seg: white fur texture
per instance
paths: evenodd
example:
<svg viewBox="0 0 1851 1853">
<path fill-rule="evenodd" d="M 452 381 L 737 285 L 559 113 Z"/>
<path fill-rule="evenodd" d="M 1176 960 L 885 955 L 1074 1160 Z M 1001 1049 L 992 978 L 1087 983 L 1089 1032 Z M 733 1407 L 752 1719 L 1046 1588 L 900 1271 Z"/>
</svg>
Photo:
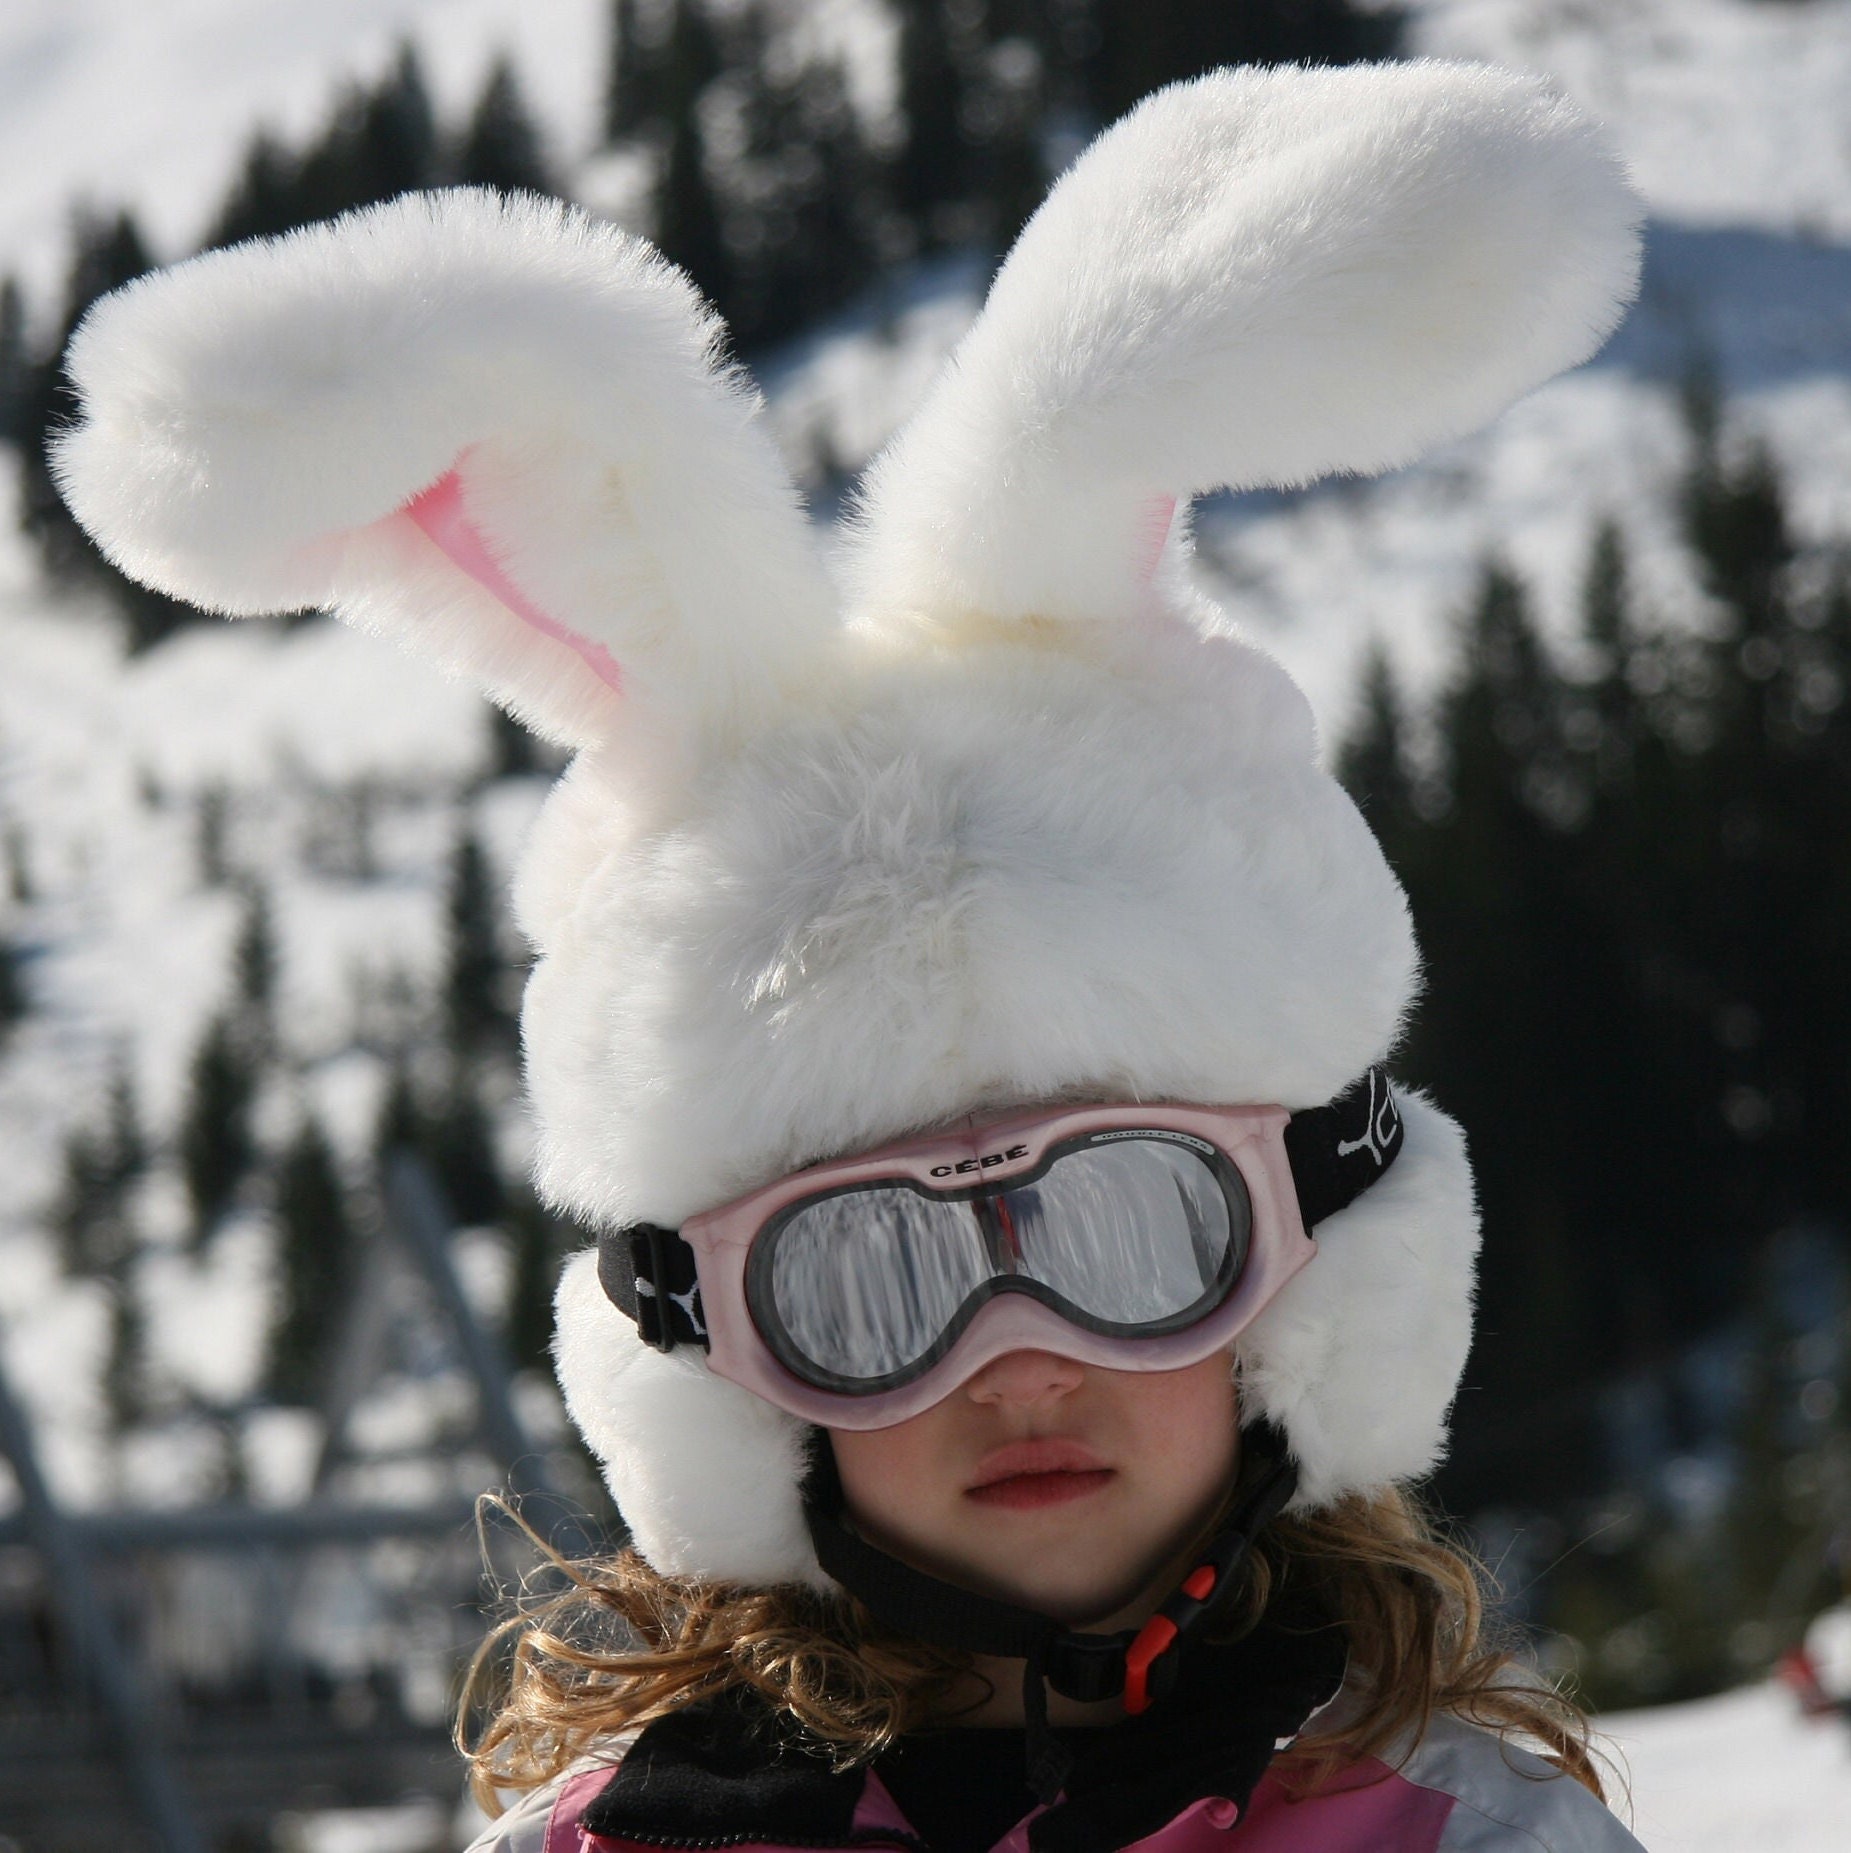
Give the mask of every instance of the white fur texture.
<svg viewBox="0 0 1851 1853">
<path fill-rule="evenodd" d="M 1603 135 L 1537 79 L 1477 66 L 1423 62 L 1333 69 L 1239 68 L 1158 92 L 1097 140 L 1056 185 L 997 277 L 984 311 L 925 406 L 870 472 L 854 588 L 868 611 L 954 619 L 967 611 L 1117 622 L 1136 604 L 1152 496 L 1308 481 L 1328 473 L 1384 470 L 1482 424 L 1520 395 L 1596 349 L 1637 287 L 1640 207 Z"/>
<path fill-rule="evenodd" d="M 1402 1152 L 1383 1179 L 1315 1231 L 1319 1252 L 1242 1336 L 1238 1345 L 1244 1411 L 1269 1417 L 1286 1433 L 1301 1470 L 1296 1504 L 1303 1510 L 1429 1473 L 1444 1455 L 1447 1417 L 1470 1344 L 1478 1218 L 1465 1140 L 1457 1124 L 1416 1093 L 1398 1095 L 1407 1133 Z"/>
<path fill-rule="evenodd" d="M 642 1219 L 669 1225 L 782 1171 L 989 1105 L 1065 1097 L 1323 1102 L 1389 1049 L 1415 985 L 1416 953 L 1402 895 L 1353 804 L 1316 764 L 1310 714 L 1294 684 L 1268 659 L 1235 641 L 1171 631 L 1085 653 L 1004 634 L 980 649 L 888 660 L 846 647 L 831 684 L 837 705 L 768 729 L 704 778 L 673 823 L 576 854 L 591 878 L 564 917 L 532 919 L 540 953 L 522 1013 L 545 1194 L 598 1227 Z"/>
<path fill-rule="evenodd" d="M 553 202 L 466 190 L 407 198 L 275 240 L 212 253 L 133 283 L 92 308 L 66 359 L 87 416 L 57 444 L 55 466 L 63 495 L 112 560 L 135 579 L 232 615 L 326 605 L 468 674 L 537 729 L 577 745 L 605 737 L 621 713 L 663 732 L 754 719 L 835 627 L 834 604 L 789 478 L 757 417 L 757 396 L 713 360 L 718 328 L 687 281 L 647 245 Z M 519 589 L 558 622 L 614 654 L 634 700 L 621 704 L 569 649 L 519 622 L 394 511 L 460 462 L 468 512 Z"/>
<path fill-rule="evenodd" d="M 596 1250 L 585 1250 L 566 1263 L 556 1298 L 555 1365 L 569 1413 L 602 1463 L 608 1483 L 641 1554 L 664 1573 L 761 1586 L 793 1582 L 829 1587 L 812 1553 L 798 1498 L 807 1430 L 794 1418 L 707 1370 L 695 1352 L 660 1353 L 644 1344 L 629 1321 L 607 1299 L 598 1283 Z"/>
<path fill-rule="evenodd" d="M 322 601 L 476 676 L 521 716 L 584 747 L 528 844 L 514 901 L 538 953 L 522 1020 L 544 1194 L 590 1226 L 679 1221 L 795 1166 L 991 1106 L 1066 1098 L 1322 1103 L 1391 1049 L 1418 982 L 1404 897 L 1356 810 L 1318 763 L 1309 708 L 1277 663 L 1229 636 L 1186 583 L 1187 511 L 1170 519 L 1170 494 L 1399 463 L 1590 351 L 1634 285 L 1635 204 L 1597 134 L 1532 80 L 1453 65 L 1224 73 L 1154 96 L 1083 158 L 1032 223 L 942 384 L 871 475 L 848 622 L 837 622 L 793 498 L 740 386 L 712 366 L 712 330 L 687 284 L 643 247 L 566 210 L 468 193 L 408 201 L 279 242 L 204 258 L 98 304 L 72 349 L 85 418 L 59 451 L 62 486 L 113 559 L 139 578 L 235 613 Z M 1410 1100 L 1406 1151 L 1386 1180 L 1319 1231 L 1320 1252 L 1238 1347 L 1248 1405 L 1285 1428 L 1311 1505 L 1426 1471 L 1436 1459 L 1469 1334 L 1476 1210 L 1458 1129 Z M 561 1283 L 557 1364 L 567 1397 L 645 1554 L 664 1571 L 755 1583 L 819 1580 L 796 1503 L 805 1430 L 683 1353 L 659 1357 L 603 1298 L 587 1257 Z M 457 572 L 398 508 L 455 466 L 472 516 L 522 593 L 622 662 L 623 698 Z"/>
</svg>

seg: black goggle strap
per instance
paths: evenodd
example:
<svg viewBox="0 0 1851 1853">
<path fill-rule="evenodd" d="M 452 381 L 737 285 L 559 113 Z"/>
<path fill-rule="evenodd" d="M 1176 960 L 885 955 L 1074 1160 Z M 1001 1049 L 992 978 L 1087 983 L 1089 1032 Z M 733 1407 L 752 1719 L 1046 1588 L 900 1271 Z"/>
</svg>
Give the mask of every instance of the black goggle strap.
<svg viewBox="0 0 1851 1853">
<path fill-rule="evenodd" d="M 1283 1134 L 1305 1228 L 1309 1230 L 1351 1203 L 1382 1176 L 1401 1151 L 1405 1129 L 1384 1069 L 1376 1065 L 1329 1104 L 1294 1113 Z M 600 1234 L 598 1272 L 605 1295 L 634 1321 L 646 1343 L 666 1352 L 678 1345 L 708 1346 L 693 1251 L 677 1232 L 649 1224 L 638 1224 Z"/>
<path fill-rule="evenodd" d="M 1355 1201 L 1387 1171 L 1401 1151 L 1406 1133 L 1384 1068 L 1375 1065 L 1327 1105 L 1294 1113 L 1286 1125 L 1284 1141 L 1306 1231 Z"/>
<path fill-rule="evenodd" d="M 694 1252 L 677 1232 L 649 1224 L 634 1224 L 599 1236 L 598 1276 L 605 1295 L 637 1325 L 640 1336 L 653 1348 L 667 1352 L 682 1344 L 707 1349 L 709 1341 L 702 1310 Z"/>
<path fill-rule="evenodd" d="M 1297 1486 L 1297 1471 L 1277 1430 L 1257 1422 L 1243 1431 L 1243 1464 L 1236 1495 L 1220 1525 L 1203 1544 L 1196 1566 L 1142 1628 L 1103 1635 L 1069 1630 L 1042 1614 L 966 1590 L 913 1568 L 868 1543 L 843 1522 L 840 1484 L 827 1443 L 819 1443 L 804 1491 L 805 1516 L 819 1565 L 886 1626 L 906 1635 L 949 1649 L 1024 1660 L 1023 1695 L 1028 1782 L 1040 1801 L 1050 1806 L 1064 1788 L 1073 1760 L 1047 1726 L 1047 1689 L 1087 1702 L 1122 1696 L 1127 1713 L 1139 1714 L 1174 1688 L 1183 1649 L 1196 1637 L 1260 1532 L 1286 1506 Z"/>
</svg>

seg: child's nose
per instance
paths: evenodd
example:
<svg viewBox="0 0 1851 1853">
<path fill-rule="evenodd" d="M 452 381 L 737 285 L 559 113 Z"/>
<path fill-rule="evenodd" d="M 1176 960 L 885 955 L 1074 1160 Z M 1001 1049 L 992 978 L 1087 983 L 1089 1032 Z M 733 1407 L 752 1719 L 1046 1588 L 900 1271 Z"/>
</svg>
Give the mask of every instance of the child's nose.
<svg viewBox="0 0 1851 1853">
<path fill-rule="evenodd" d="M 1083 1366 L 1049 1351 L 1019 1350 L 998 1357 L 975 1373 L 965 1386 L 965 1392 L 974 1402 L 1029 1407 L 1063 1397 L 1078 1387 L 1083 1378 Z"/>
</svg>

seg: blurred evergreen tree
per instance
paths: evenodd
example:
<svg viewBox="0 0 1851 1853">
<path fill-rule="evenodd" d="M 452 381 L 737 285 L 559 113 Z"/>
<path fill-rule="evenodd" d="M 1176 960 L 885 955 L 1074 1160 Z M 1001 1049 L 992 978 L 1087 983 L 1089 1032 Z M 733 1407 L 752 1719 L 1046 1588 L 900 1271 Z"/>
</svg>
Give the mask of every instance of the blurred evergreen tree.
<svg viewBox="0 0 1851 1853">
<path fill-rule="evenodd" d="M 1700 377 L 1685 395 L 1692 451 L 1676 505 L 1711 611 L 1673 623 L 1642 621 L 1630 588 L 1624 535 L 1611 521 L 1595 528 L 1585 571 L 1575 674 L 1540 646 L 1521 585 L 1504 568 L 1488 567 L 1460 646 L 1459 666 L 1435 713 L 1436 780 L 1410 782 L 1400 704 L 1378 658 L 1339 766 L 1408 888 L 1431 979 L 1401 1064 L 1469 1127 L 1486 1223 L 1480 1322 L 1488 1342 L 1472 1361 L 1444 1491 L 1460 1503 L 1505 1492 L 1520 1461 L 1532 1494 L 1567 1486 L 1547 1469 L 1591 1412 L 1592 1387 L 1624 1370 L 1651 1370 L 1743 1305 L 1756 1244 L 1799 1216 L 1843 1217 L 1850 1198 L 1851 974 L 1841 954 L 1851 926 L 1851 556 L 1794 541 L 1779 471 L 1765 448 L 1733 440 L 1712 387 Z"/>
<path fill-rule="evenodd" d="M 28 1013 L 29 999 L 21 973 L 21 954 L 9 935 L 0 934 L 0 1042 L 4 1041 L 7 1032 Z"/>
<path fill-rule="evenodd" d="M 670 58 L 669 45 L 677 0 L 613 0 L 603 120 L 606 145 L 625 143 L 659 130 L 663 117 Z"/>
<path fill-rule="evenodd" d="M 110 1282 L 109 1302 L 110 1314 L 109 1335 L 102 1378 L 102 1394 L 111 1432 L 118 1437 L 142 1421 L 149 1411 L 150 1395 L 146 1318 L 131 1274 L 121 1274 Z"/>
<path fill-rule="evenodd" d="M 106 1090 L 105 1134 L 105 1175 L 117 1192 L 122 1190 L 144 1171 L 150 1156 L 126 1050 L 117 1051 Z"/>
<path fill-rule="evenodd" d="M 1407 772 L 1404 707 L 1387 654 L 1378 642 L 1371 647 L 1363 666 L 1359 717 L 1354 731 L 1339 748 L 1336 774 L 1392 857 L 1413 823 L 1411 783 Z"/>
<path fill-rule="evenodd" d="M 298 163 L 268 131 L 260 129 L 252 138 L 239 175 L 218 214 L 206 241 L 206 249 L 227 246 L 255 238 L 277 236 L 302 224 Z"/>
<path fill-rule="evenodd" d="M 675 0 L 671 25 L 655 87 L 666 132 L 652 215 L 655 241 L 670 260 L 682 268 L 711 303 L 723 309 L 734 300 L 734 274 L 698 111 L 703 93 L 725 67 L 718 40 L 695 0 Z"/>
<path fill-rule="evenodd" d="M 234 983 L 244 1027 L 254 1046 L 267 1050 L 273 1046 L 275 1033 L 274 1010 L 278 963 L 273 911 L 267 891 L 261 883 L 252 882 L 245 889 L 245 913 L 234 949 Z"/>
<path fill-rule="evenodd" d="M 88 1129 L 80 1128 L 67 1133 L 64 1144 L 60 1188 L 51 1220 L 57 1237 L 61 1264 L 67 1277 L 80 1278 L 112 1268 L 120 1261 L 119 1225 L 114 1218 L 114 1195 L 108 1179 L 106 1158 L 100 1140 Z"/>
<path fill-rule="evenodd" d="M 1780 1593 L 1796 1557 L 1810 1545 L 1815 1578 L 1806 1581 L 1804 1596 L 1814 1595 L 1814 1580 L 1825 1572 L 1824 1554 L 1811 1539 L 1792 1481 L 1797 1403 L 1790 1362 L 1794 1336 L 1780 1306 L 1769 1255 L 1764 1251 L 1751 1280 L 1749 1333 L 1739 1411 L 1733 1433 L 1734 1473 L 1721 1524 L 1725 1574 L 1730 1585 L 1716 1607 L 1726 1629 L 1731 1623 L 1736 1677 L 1764 1676 L 1778 1652 L 1797 1645 L 1810 1609 L 1798 1604 L 1783 1614 Z"/>
<path fill-rule="evenodd" d="M 73 261 L 66 283 L 63 309 L 50 350 L 23 369 L 17 417 L 21 435 L 20 520 L 52 582 L 64 586 L 86 584 L 110 587 L 127 619 L 131 649 L 146 648 L 187 620 L 189 609 L 166 596 L 123 581 L 105 561 L 65 507 L 52 482 L 47 447 L 53 433 L 76 420 L 76 403 L 63 374 L 63 355 L 77 326 L 95 299 L 147 272 L 152 262 L 133 216 L 124 210 L 110 217 L 80 216 L 75 228 Z"/>
<path fill-rule="evenodd" d="M 402 1052 L 392 1061 L 375 1120 L 373 1146 L 374 1162 L 381 1163 L 398 1149 L 428 1154 L 431 1142 L 430 1128 L 411 1074 L 409 1063 Z"/>
<path fill-rule="evenodd" d="M 524 1184 L 509 1192 L 501 1217 L 512 1241 L 514 1262 L 506 1331 L 508 1350 L 517 1368 L 547 1371 L 554 1328 L 554 1296 L 563 1259 L 577 1245 L 574 1230 L 542 1206 L 529 1186 Z"/>
<path fill-rule="evenodd" d="M 23 824 L 9 821 L 0 835 L 0 862 L 4 862 L 6 894 L 15 905 L 24 906 L 32 901 L 35 893 L 28 836 Z"/>
<path fill-rule="evenodd" d="M 447 950 L 443 991 L 446 1037 L 454 1061 L 462 1065 L 478 1054 L 513 1056 L 517 1044 L 513 1015 L 504 999 L 508 984 L 508 964 L 499 948 L 500 893 L 479 840 L 467 827 L 459 834 L 451 859 L 446 904 Z"/>
<path fill-rule="evenodd" d="M 1008 36 L 990 45 L 985 55 L 968 103 L 972 150 L 973 190 L 983 203 L 980 234 L 986 246 L 1000 256 L 1009 248 L 1046 193 L 1049 180 L 1043 149 L 1047 77 L 1042 50 L 1027 36 Z"/>
<path fill-rule="evenodd" d="M 426 1154 L 457 1224 L 471 1226 L 497 1222 L 503 1214 L 506 1198 L 497 1163 L 492 1126 L 471 1068 L 459 1062 L 452 1067 L 443 1097 L 431 1119 Z"/>
<path fill-rule="evenodd" d="M 26 436 L 25 417 L 30 373 L 23 294 L 15 276 L 0 277 L 0 442 L 20 444 Z"/>
<path fill-rule="evenodd" d="M 491 779 L 529 775 L 538 772 L 555 774 L 563 768 L 557 747 L 544 742 L 503 708 L 492 704 L 489 709 L 490 749 L 487 776 Z"/>
<path fill-rule="evenodd" d="M 117 1053 L 106 1092 L 105 1123 L 99 1131 L 80 1127 L 66 1135 L 61 1185 L 51 1219 L 65 1273 L 72 1278 L 116 1275 L 127 1265 L 136 1245 L 127 1201 L 131 1187 L 146 1167 L 148 1152 L 125 1053 Z"/>
<path fill-rule="evenodd" d="M 814 61 L 788 69 L 774 64 L 763 42 L 763 22 L 750 14 L 736 28 L 751 50 L 738 60 L 731 80 L 743 142 L 725 199 L 724 224 L 731 269 L 731 296 L 720 301 L 736 341 L 747 349 L 791 335 L 844 302 L 874 274 L 880 247 L 883 201 L 874 163 L 851 105 L 839 65 Z"/>
<path fill-rule="evenodd" d="M 374 87 L 350 86 L 339 99 L 332 120 L 298 165 L 292 207 L 296 224 L 311 223 L 431 185 L 439 178 L 438 138 L 433 113 L 414 47 L 404 43 L 392 68 Z"/>
<path fill-rule="evenodd" d="M 897 0 L 899 27 L 897 55 L 899 106 L 904 122 L 904 139 L 891 167 L 894 204 L 917 230 L 921 247 L 929 249 L 946 241 L 947 225 L 939 208 L 968 198 L 972 179 L 965 129 L 968 5 L 956 9 L 964 22 L 961 30 L 954 22 L 954 0 Z"/>
<path fill-rule="evenodd" d="M 1516 1446 L 1529 1455 L 1534 1481 L 1545 1482 L 1577 1413 L 1558 1387 L 1599 1366 L 1600 1302 L 1588 1294 L 1579 1171 L 1561 1162 L 1561 1151 L 1596 1137 L 1581 1070 L 1609 1027 L 1591 1019 L 1609 953 L 1574 888 L 1565 836 L 1581 819 L 1561 736 L 1562 687 L 1538 641 L 1525 587 L 1506 567 L 1487 564 L 1462 640 L 1460 669 L 1438 710 L 1445 802 L 1427 819 L 1405 805 L 1390 817 L 1388 848 L 1410 890 L 1431 981 L 1408 1042 L 1407 1068 L 1468 1126 L 1488 1238 L 1481 1266 L 1480 1330 L 1488 1341 L 1474 1354 L 1467 1381 L 1485 1394 L 1461 1400 L 1460 1461 Z M 1495 1411 L 1493 1433 L 1473 1428 L 1483 1411 Z"/>
<path fill-rule="evenodd" d="M 465 133 L 455 164 L 455 178 L 460 184 L 492 187 L 501 191 L 555 195 L 558 189 L 544 158 L 540 134 L 524 102 L 511 59 L 504 53 L 494 61 Z"/>
<path fill-rule="evenodd" d="M 1090 51 L 1084 62 L 1088 98 L 1097 121 L 1107 123 L 1121 115 L 1151 90 L 1221 65 L 1289 63 L 1336 64 L 1391 57 L 1398 52 L 1406 20 L 1402 11 L 1358 8 L 1347 0 L 1245 0 L 1234 6 L 1224 0 L 1090 0 Z"/>
<path fill-rule="evenodd" d="M 357 1239 L 334 1153 L 317 1118 L 305 1115 L 277 1170 L 275 1211 L 278 1233 L 279 1280 L 275 1311 L 268 1342 L 265 1376 L 271 1395 L 283 1403 L 310 1403 L 317 1397 L 324 1357 L 350 1286 Z"/>
<path fill-rule="evenodd" d="M 224 887 L 232 878 L 229 848 L 231 795 L 224 783 L 213 779 L 198 790 L 195 806 L 194 840 L 199 882 L 203 888 Z"/>
<path fill-rule="evenodd" d="M 178 1143 L 182 1171 L 193 1210 L 192 1247 L 203 1247 L 258 1155 L 252 1118 L 259 1075 L 250 1049 L 232 1019 L 220 1015 L 210 1023 L 192 1057 Z"/>
</svg>

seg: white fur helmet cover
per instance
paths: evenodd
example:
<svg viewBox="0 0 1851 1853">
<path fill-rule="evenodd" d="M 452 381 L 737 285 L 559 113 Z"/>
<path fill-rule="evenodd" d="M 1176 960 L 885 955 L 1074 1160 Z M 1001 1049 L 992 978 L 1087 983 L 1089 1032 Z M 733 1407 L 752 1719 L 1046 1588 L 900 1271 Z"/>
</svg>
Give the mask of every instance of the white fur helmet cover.
<svg viewBox="0 0 1851 1853">
<path fill-rule="evenodd" d="M 324 605 L 468 675 L 535 729 L 578 750 L 526 849 L 514 900 L 538 955 L 522 1018 L 544 1196 L 591 1227 L 680 1221 L 784 1172 L 990 1106 L 1078 1098 L 1322 1104 L 1389 1052 L 1418 984 L 1405 899 L 1357 812 L 1317 761 L 1312 718 L 1296 685 L 1187 585 L 1191 494 L 1389 468 L 1473 427 L 1600 344 L 1636 285 L 1638 204 L 1598 132 L 1535 79 L 1430 63 L 1223 72 L 1157 93 L 1099 139 L 1052 190 L 922 409 L 869 471 L 839 587 L 832 583 L 746 383 L 714 359 L 718 328 L 686 281 L 647 246 L 560 205 L 466 191 L 415 197 L 138 280 L 91 310 L 68 356 L 85 415 L 56 451 L 63 493 L 113 562 L 138 580 L 234 616 Z M 1468 1346 L 1477 1213 L 1460 1132 L 1430 1104 L 1405 1098 L 1406 1147 L 1384 1179 L 1318 1228 L 1319 1253 L 1238 1341 L 1244 1402 L 1289 1438 L 1307 1507 L 1430 1470 Z M 822 1580 L 801 1518 L 802 1425 L 707 1370 L 698 1352 L 655 1353 L 600 1292 L 590 1251 L 569 1264 L 558 1295 L 558 1375 L 641 1551 L 663 1572 L 760 1584 Z"/>
</svg>

